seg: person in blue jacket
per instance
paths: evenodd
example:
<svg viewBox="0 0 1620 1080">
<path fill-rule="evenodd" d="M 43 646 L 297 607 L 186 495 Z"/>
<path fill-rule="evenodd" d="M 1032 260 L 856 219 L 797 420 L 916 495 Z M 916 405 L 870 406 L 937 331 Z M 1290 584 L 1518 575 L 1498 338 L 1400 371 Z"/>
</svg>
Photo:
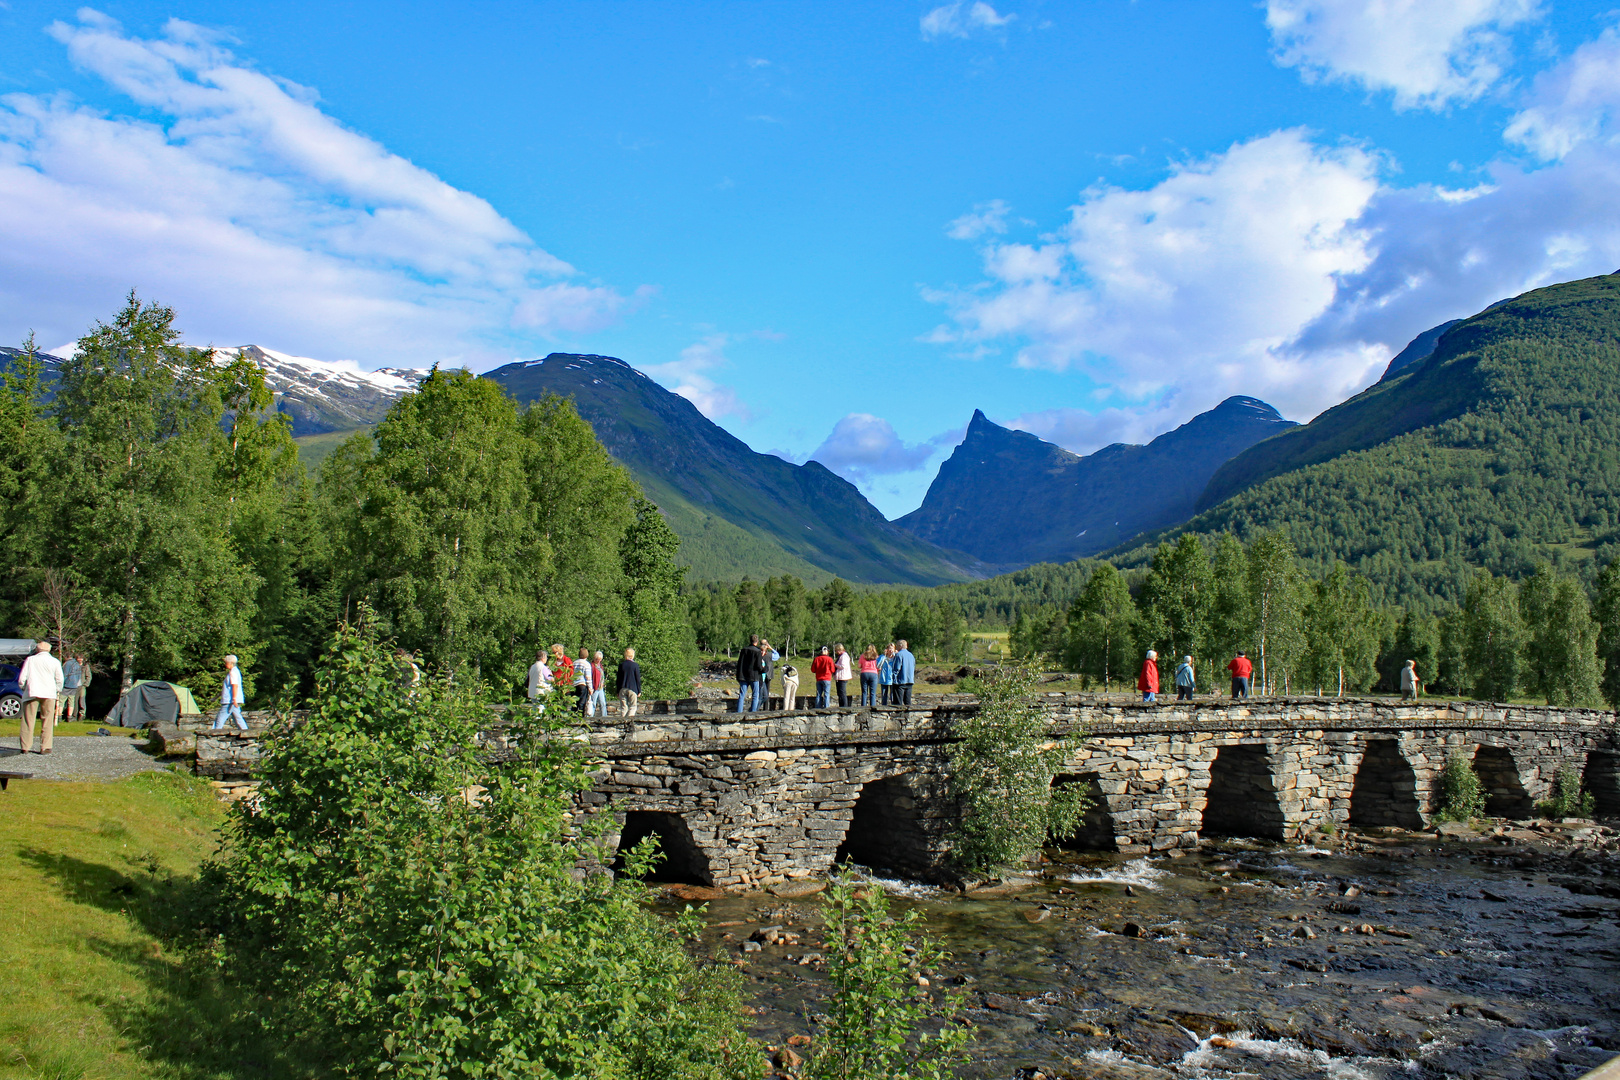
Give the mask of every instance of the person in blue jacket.
<svg viewBox="0 0 1620 1080">
<path fill-rule="evenodd" d="M 909 650 L 908 643 L 904 638 L 896 641 L 897 649 L 895 656 L 895 684 L 891 692 L 891 699 L 894 704 L 909 707 L 912 703 L 912 690 L 915 679 L 916 659 Z"/>
</svg>

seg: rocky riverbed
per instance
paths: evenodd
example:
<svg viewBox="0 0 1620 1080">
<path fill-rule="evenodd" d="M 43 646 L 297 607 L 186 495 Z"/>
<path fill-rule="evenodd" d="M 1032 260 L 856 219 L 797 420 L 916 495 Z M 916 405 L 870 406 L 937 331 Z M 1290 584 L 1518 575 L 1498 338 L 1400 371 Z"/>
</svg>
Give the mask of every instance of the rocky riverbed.
<svg viewBox="0 0 1620 1080">
<path fill-rule="evenodd" d="M 877 877 L 902 906 L 917 906 L 954 957 L 947 970 L 925 973 L 933 986 L 958 985 L 968 991 L 968 1019 L 977 1026 L 976 1063 L 963 1075 L 980 1078 L 1329 1077 L 1339 1080 L 1405 1078 L 1562 1078 L 1578 1076 L 1620 1050 L 1620 834 L 1593 823 L 1498 823 L 1479 832 L 1342 834 L 1305 844 L 1212 843 L 1177 859 L 1050 851 L 1039 875 L 963 894 Z M 819 900 L 754 894 L 710 900 L 702 949 L 742 968 L 751 997 L 756 1033 L 773 1046 L 803 1045 L 827 986 L 820 967 Z"/>
</svg>

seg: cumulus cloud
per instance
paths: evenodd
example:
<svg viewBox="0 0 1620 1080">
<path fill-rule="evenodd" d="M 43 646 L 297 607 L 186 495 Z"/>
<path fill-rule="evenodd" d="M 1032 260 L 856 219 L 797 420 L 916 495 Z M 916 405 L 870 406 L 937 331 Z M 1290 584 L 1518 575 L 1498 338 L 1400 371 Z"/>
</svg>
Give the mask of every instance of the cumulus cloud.
<svg viewBox="0 0 1620 1080">
<path fill-rule="evenodd" d="M 1452 102 L 1473 102 L 1502 78 L 1511 43 L 1504 31 L 1538 17 L 1541 9 L 1537 0 L 1267 0 L 1266 19 L 1280 63 L 1299 68 L 1306 78 L 1351 82 L 1375 91 L 1393 90 L 1395 108 L 1443 108 Z"/>
<path fill-rule="evenodd" d="M 107 115 L 62 97 L 11 93 L 0 101 L 0 317 L 53 339 L 74 336 L 111 310 L 130 286 L 177 308 L 192 340 L 256 338 L 309 354 L 416 363 L 445 359 L 489 362 L 510 355 L 512 344 L 561 332 L 586 332 L 611 322 L 633 299 L 610 288 L 579 282 L 573 267 L 543 249 L 481 198 L 458 189 L 321 112 L 314 91 L 258 71 L 203 27 L 172 19 L 157 39 L 132 38 L 107 16 L 82 8 L 75 23 L 54 22 L 49 29 L 78 67 L 99 77 L 142 109 L 143 116 Z"/>
<path fill-rule="evenodd" d="M 1017 17 L 1014 13 L 1000 14 L 988 3 L 978 0 L 970 5 L 964 0 L 957 0 L 952 3 L 936 7 L 920 18 L 920 28 L 923 39 L 932 41 L 947 37 L 966 39 L 979 33 L 1002 30 Z"/>
<path fill-rule="evenodd" d="M 929 291 L 925 295 L 948 306 L 955 324 L 930 335 L 975 349 L 1000 340 L 1019 341 L 1015 362 L 1023 367 L 1082 371 L 1108 396 L 1139 402 L 1184 392 L 1190 406 L 1205 407 L 1236 391 L 1264 397 L 1285 411 L 1312 413 L 1359 388 L 1387 354 L 1352 344 L 1330 357 L 1301 358 L 1286 346 L 1334 300 L 1339 276 L 1365 268 L 1371 257 L 1360 218 L 1379 189 L 1377 158 L 1359 147 L 1317 147 L 1303 130 L 1287 130 L 1234 145 L 1223 153 L 1178 165 L 1161 183 L 1142 191 L 1103 186 L 1088 190 L 1062 229 L 1036 243 L 992 242 L 984 250 L 985 281 L 971 288 Z"/>
<path fill-rule="evenodd" d="M 940 448 L 940 438 L 909 446 L 904 443 L 887 420 L 870 414 L 852 413 L 839 420 L 827 438 L 809 457 L 857 483 L 869 482 L 875 476 L 911 472 L 923 466 Z"/>
<path fill-rule="evenodd" d="M 729 364 L 724 350 L 732 341 L 731 335 L 724 333 L 712 333 L 683 349 L 678 360 L 662 364 L 642 366 L 642 370 L 677 394 L 688 399 L 707 418 L 716 421 L 731 415 L 745 422 L 753 419 L 753 415 L 731 387 L 719 384 L 708 374 Z"/>
<path fill-rule="evenodd" d="M 1584 44 L 1568 59 L 1536 78 L 1528 106 L 1515 117 L 1506 130 L 1506 138 L 1531 150 L 1543 160 L 1558 160 L 1585 143 L 1614 143 L 1620 136 L 1620 30 L 1610 27 L 1596 40 Z"/>
<path fill-rule="evenodd" d="M 975 205 L 972 212 L 956 218 L 947 225 L 946 234 L 953 239 L 973 240 L 987 233 L 1001 234 L 1007 230 L 1006 219 L 1011 207 L 1002 200 L 997 199 Z"/>
</svg>

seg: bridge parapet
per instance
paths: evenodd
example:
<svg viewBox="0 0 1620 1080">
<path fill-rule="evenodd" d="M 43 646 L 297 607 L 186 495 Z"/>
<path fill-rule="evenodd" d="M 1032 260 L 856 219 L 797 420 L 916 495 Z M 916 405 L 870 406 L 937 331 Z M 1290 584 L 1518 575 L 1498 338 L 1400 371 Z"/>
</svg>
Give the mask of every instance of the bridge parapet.
<svg viewBox="0 0 1620 1080">
<path fill-rule="evenodd" d="M 1193 846 L 1201 835 L 1240 835 L 1280 839 L 1326 823 L 1422 827 L 1436 808 L 1436 780 L 1450 754 L 1470 756 L 1486 784 L 1489 813 L 1526 818 L 1561 766 L 1584 768 L 1605 811 L 1620 814 L 1620 747 L 1614 742 L 1615 713 L 1487 703 L 1280 698 L 1148 705 L 1054 692 L 1043 696 L 1054 734 L 1084 732 L 1057 782 L 1080 784 L 1091 794 L 1095 807 L 1076 842 L 1135 853 Z M 617 816 L 628 842 L 653 833 L 661 837 L 678 877 L 729 888 L 824 873 L 839 854 L 921 875 L 937 871 L 949 857 L 955 809 L 948 796 L 948 745 L 953 722 L 977 709 L 976 701 L 962 697 L 918 709 L 844 709 L 738 714 L 663 711 L 647 716 L 595 722 L 588 732 L 591 753 L 603 763 L 587 806 Z"/>
</svg>

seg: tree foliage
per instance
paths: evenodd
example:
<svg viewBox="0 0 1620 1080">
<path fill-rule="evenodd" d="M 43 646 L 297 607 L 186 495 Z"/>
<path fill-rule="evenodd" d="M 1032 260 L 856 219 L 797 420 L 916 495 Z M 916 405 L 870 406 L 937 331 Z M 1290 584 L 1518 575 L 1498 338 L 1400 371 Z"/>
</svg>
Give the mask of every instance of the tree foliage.
<svg viewBox="0 0 1620 1080">
<path fill-rule="evenodd" d="M 1047 717 L 1034 695 L 1040 671 L 1033 664 L 1015 663 L 997 668 L 981 680 L 978 709 L 953 723 L 954 741 L 948 745 L 951 791 L 960 808 L 953 859 L 965 870 L 980 873 L 1031 857 L 1050 836 L 1062 837 L 1071 834 L 1087 808 L 1084 796 L 1075 785 L 1052 786 L 1079 734 L 1054 739 L 1049 732 Z"/>
<path fill-rule="evenodd" d="M 736 1026 L 736 1000 L 724 980 L 689 961 L 672 927 L 643 907 L 644 887 L 606 871 L 594 828 L 574 817 L 574 793 L 589 785 L 588 766 L 574 744 L 527 709 L 514 711 L 514 760 L 492 769 L 476 739 L 492 708 L 479 688 L 432 679 L 412 688 L 364 610 L 359 625 L 341 627 L 325 655 L 308 719 L 282 728 L 265 742 L 258 802 L 236 805 L 225 855 L 212 869 L 225 969 L 262 993 L 273 1009 L 259 1019 L 288 1036 L 321 1043 L 341 1071 L 432 1077 L 738 1077 L 758 1059 Z M 565 717 L 569 711 L 556 699 L 544 716 Z"/>
</svg>

